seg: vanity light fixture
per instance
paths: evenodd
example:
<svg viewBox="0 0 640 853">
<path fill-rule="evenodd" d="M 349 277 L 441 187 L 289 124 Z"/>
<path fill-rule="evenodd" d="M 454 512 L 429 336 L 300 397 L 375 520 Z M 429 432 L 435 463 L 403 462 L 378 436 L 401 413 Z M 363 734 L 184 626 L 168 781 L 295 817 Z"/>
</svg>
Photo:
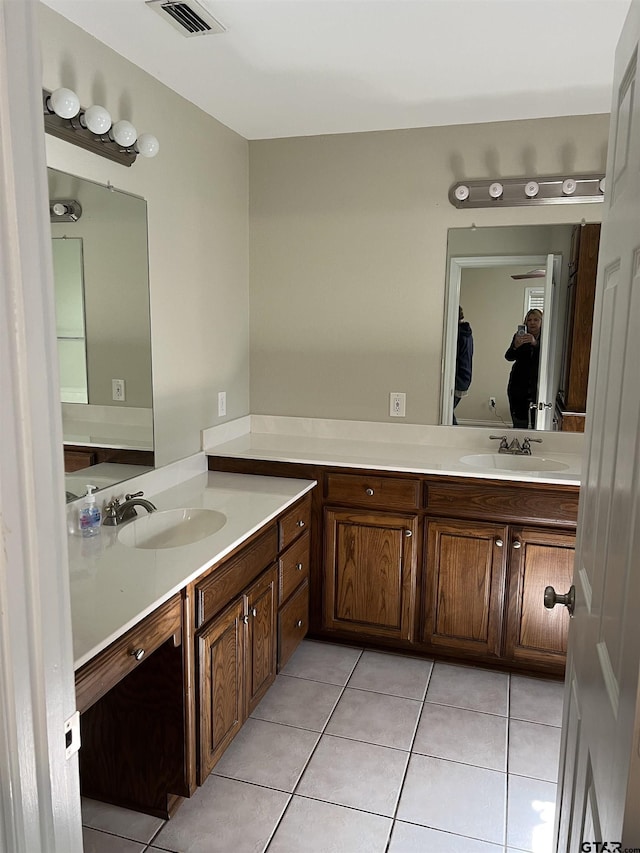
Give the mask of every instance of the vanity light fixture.
<svg viewBox="0 0 640 853">
<path fill-rule="evenodd" d="M 605 179 L 603 174 L 589 174 L 569 177 L 564 176 L 540 177 L 534 180 L 527 178 L 473 181 L 466 181 L 454 184 L 450 189 L 448 195 L 450 203 L 457 208 L 477 208 L 492 207 L 498 198 L 501 206 L 521 206 L 562 203 L 589 203 L 602 202 L 604 198 Z"/>
<path fill-rule="evenodd" d="M 45 131 L 57 137 L 124 165 L 131 166 L 139 154 L 145 157 L 153 157 L 159 152 L 159 143 L 156 137 L 148 133 L 138 134 L 134 126 L 124 119 L 113 123 L 110 113 L 102 106 L 95 104 L 83 110 L 77 95 L 70 89 L 60 88 L 50 92 L 43 89 L 43 107 Z"/>
<path fill-rule="evenodd" d="M 51 222 L 76 222 L 82 216 L 82 208 L 80 203 L 74 199 L 55 199 L 50 201 L 50 216 Z"/>
</svg>

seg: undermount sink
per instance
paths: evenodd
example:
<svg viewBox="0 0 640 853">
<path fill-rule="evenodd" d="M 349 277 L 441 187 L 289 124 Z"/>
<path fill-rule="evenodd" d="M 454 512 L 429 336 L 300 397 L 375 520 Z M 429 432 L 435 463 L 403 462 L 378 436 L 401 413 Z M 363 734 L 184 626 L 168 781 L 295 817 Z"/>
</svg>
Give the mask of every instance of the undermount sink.
<svg viewBox="0 0 640 853">
<path fill-rule="evenodd" d="M 182 508 L 171 510 L 154 512 L 140 517 L 126 525 L 118 534 L 119 541 L 126 546 L 145 549 L 162 549 L 173 548 L 192 544 L 217 532 L 226 524 L 227 516 L 215 510 L 192 508 Z"/>
<path fill-rule="evenodd" d="M 461 462 L 476 468 L 510 471 L 531 472 L 544 472 L 561 471 L 569 468 L 567 464 L 552 459 L 535 456 L 489 453 L 461 456 Z"/>
</svg>

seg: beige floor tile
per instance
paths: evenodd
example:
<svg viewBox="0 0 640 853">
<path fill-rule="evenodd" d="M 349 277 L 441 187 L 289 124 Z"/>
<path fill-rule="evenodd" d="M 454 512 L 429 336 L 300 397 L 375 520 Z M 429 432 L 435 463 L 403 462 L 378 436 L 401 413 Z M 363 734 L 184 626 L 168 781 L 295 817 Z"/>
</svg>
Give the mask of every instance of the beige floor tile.
<svg viewBox="0 0 640 853">
<path fill-rule="evenodd" d="M 409 750 L 412 742 L 422 705 L 419 701 L 382 694 L 346 688 L 326 728 L 326 733 L 398 749 Z"/>
<path fill-rule="evenodd" d="M 102 830 L 129 839 L 149 843 L 164 823 L 163 819 L 151 816 L 86 798 L 82 798 L 82 819 L 83 825 L 97 830 Z"/>
<path fill-rule="evenodd" d="M 508 782 L 507 844 L 511 847 L 536 853 L 553 853 L 553 830 L 556 796 L 556 785 L 548 782 L 516 776 L 509 774 Z"/>
<path fill-rule="evenodd" d="M 147 849 L 146 844 L 130 840 L 93 829 L 87 827 L 83 827 L 83 847 L 84 853 L 143 853 Z"/>
<path fill-rule="evenodd" d="M 434 667 L 427 691 L 425 701 L 443 705 L 447 705 L 504 716 L 508 715 L 508 700 L 509 674 L 466 666 L 456 666 L 437 662 Z"/>
<path fill-rule="evenodd" d="M 287 675 L 343 686 L 346 684 L 362 653 L 360 649 L 320 642 L 304 640 L 298 647 L 281 672 Z"/>
<path fill-rule="evenodd" d="M 298 796 L 294 796 L 279 826 L 269 847 L 269 853 L 384 853 L 393 821 L 388 818 Z"/>
<path fill-rule="evenodd" d="M 344 688 L 339 686 L 288 676 L 280 674 L 252 714 L 253 718 L 275 722 L 319 732 L 323 730 Z"/>
<path fill-rule="evenodd" d="M 511 684 L 510 716 L 515 719 L 541 723 L 560 727 L 562 723 L 562 716 L 564 689 L 564 683 L 560 681 L 516 675 L 511 675 Z"/>
<path fill-rule="evenodd" d="M 503 853 L 503 845 L 496 845 L 481 841 L 412 824 L 395 821 L 388 853 Z"/>
<path fill-rule="evenodd" d="M 400 697 L 423 700 L 433 664 L 431 661 L 370 651 L 365 651 L 358 662 L 348 683 L 348 687 L 395 695 Z"/>
<path fill-rule="evenodd" d="M 503 717 L 447 706 L 425 703 L 413 747 L 414 752 L 506 772 L 507 732 L 508 719 Z"/>
<path fill-rule="evenodd" d="M 557 782 L 560 749 L 561 729 L 555 727 L 534 723 L 516 720 L 511 720 L 509 724 L 509 742 L 508 765 L 509 773 L 536 778 L 550 782 Z"/>
<path fill-rule="evenodd" d="M 296 790 L 297 794 L 391 817 L 394 815 L 409 755 L 405 752 L 358 741 L 324 735 L 321 740 Z"/>
</svg>

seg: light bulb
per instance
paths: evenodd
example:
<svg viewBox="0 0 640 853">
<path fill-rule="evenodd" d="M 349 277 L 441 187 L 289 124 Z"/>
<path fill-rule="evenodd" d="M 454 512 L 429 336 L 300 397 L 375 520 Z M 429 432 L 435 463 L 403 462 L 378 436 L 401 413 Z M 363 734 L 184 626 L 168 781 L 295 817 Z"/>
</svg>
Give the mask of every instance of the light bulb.
<svg viewBox="0 0 640 853">
<path fill-rule="evenodd" d="M 159 150 L 159 142 L 156 137 L 148 133 L 142 133 L 138 138 L 135 146 L 138 153 L 145 157 L 150 158 L 156 156 Z"/>
<path fill-rule="evenodd" d="M 65 215 L 68 211 L 67 206 L 59 202 L 57 202 L 51 207 L 55 215 L 60 216 Z"/>
<path fill-rule="evenodd" d="M 80 110 L 80 102 L 76 93 L 69 89 L 65 88 L 58 88 L 52 92 L 48 99 L 48 104 L 55 114 L 64 119 L 70 119 L 76 116 Z"/>
<path fill-rule="evenodd" d="M 503 186 L 500 182 L 495 182 L 490 185 L 489 190 L 489 195 L 493 198 L 499 198 L 503 193 Z"/>
<path fill-rule="evenodd" d="M 563 194 L 567 195 L 571 195 L 575 193 L 577 186 L 577 182 L 573 179 L 569 178 L 564 180 L 562 186 L 562 190 Z"/>
<path fill-rule="evenodd" d="M 116 143 L 125 148 L 133 146 L 136 141 L 137 136 L 137 132 L 134 126 L 129 122 L 125 120 L 120 120 L 113 125 L 110 131 L 110 136 Z"/>
<path fill-rule="evenodd" d="M 99 105 L 91 105 L 80 118 L 81 123 L 94 134 L 99 135 L 103 135 L 108 132 L 112 124 L 112 119 L 110 113 L 103 107 Z"/>
<path fill-rule="evenodd" d="M 462 201 L 466 200 L 469 197 L 470 191 L 468 186 L 462 184 L 455 188 L 454 194 L 457 200 Z"/>
<path fill-rule="evenodd" d="M 525 186 L 524 192 L 527 197 L 532 198 L 538 195 L 539 189 L 539 184 L 534 181 L 529 181 Z"/>
</svg>

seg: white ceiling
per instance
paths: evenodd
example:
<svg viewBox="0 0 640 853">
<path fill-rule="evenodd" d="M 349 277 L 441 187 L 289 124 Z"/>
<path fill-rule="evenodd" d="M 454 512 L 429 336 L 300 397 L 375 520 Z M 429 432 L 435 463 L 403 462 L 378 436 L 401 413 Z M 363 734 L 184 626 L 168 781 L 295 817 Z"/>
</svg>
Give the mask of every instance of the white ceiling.
<svg viewBox="0 0 640 853">
<path fill-rule="evenodd" d="M 418 127 L 609 112 L 614 50 L 631 0 L 199 0 L 228 30 L 222 34 L 186 39 L 140 0 L 45 0 L 46 4 L 247 139 L 254 139 Z"/>
</svg>

